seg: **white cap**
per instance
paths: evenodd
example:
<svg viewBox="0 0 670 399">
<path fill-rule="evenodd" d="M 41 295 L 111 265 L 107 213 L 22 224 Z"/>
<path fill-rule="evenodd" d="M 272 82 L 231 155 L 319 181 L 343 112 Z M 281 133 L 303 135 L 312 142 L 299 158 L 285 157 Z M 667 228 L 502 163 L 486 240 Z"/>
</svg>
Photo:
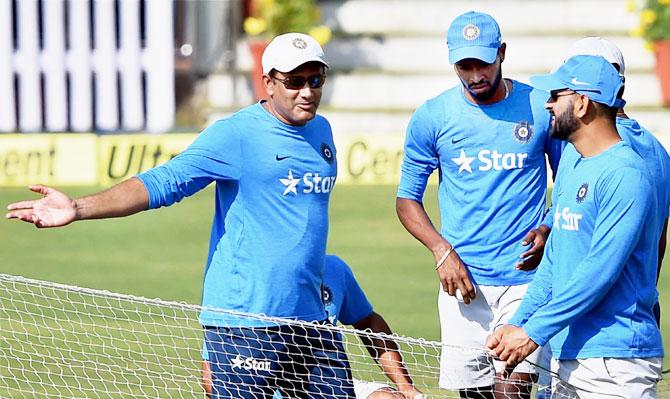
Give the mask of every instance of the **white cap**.
<svg viewBox="0 0 670 399">
<path fill-rule="evenodd" d="M 329 67 L 324 57 L 324 51 L 318 42 L 312 37 L 308 35 L 300 33 L 287 33 L 275 37 L 268 45 L 264 51 L 262 58 L 262 66 L 264 74 L 268 74 L 273 68 L 280 72 L 289 72 L 306 63 L 314 61 L 322 63 L 325 67 Z"/>
<path fill-rule="evenodd" d="M 587 55 L 600 56 L 612 64 L 618 64 L 619 74 L 623 77 L 625 70 L 625 65 L 623 56 L 620 50 L 615 44 L 608 40 L 600 37 L 586 37 L 575 42 L 569 50 L 565 57 L 565 60 L 577 55 Z"/>
</svg>

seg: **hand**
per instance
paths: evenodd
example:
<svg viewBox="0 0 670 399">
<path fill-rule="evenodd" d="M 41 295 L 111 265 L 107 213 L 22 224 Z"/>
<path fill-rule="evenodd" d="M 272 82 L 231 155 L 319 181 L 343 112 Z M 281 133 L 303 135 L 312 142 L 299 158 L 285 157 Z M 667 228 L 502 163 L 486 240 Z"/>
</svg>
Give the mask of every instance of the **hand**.
<svg viewBox="0 0 670 399">
<path fill-rule="evenodd" d="M 410 384 L 405 387 L 398 386 L 399 391 L 403 394 L 405 398 L 410 399 L 419 399 L 423 398 L 423 393 L 413 386 L 413 385 Z"/>
<path fill-rule="evenodd" d="M 541 226 L 528 232 L 521 244 L 525 246 L 531 245 L 531 247 L 520 255 L 521 260 L 516 265 L 517 270 L 527 271 L 534 270 L 539 264 L 542 258 L 545 245 L 550 229 L 545 225 L 541 225 Z"/>
<path fill-rule="evenodd" d="M 71 223 L 76 220 L 77 215 L 75 201 L 63 193 L 50 187 L 39 185 L 31 185 L 29 189 L 44 196 L 42 199 L 23 201 L 10 204 L 7 208 L 9 211 L 5 217 L 9 219 L 17 219 L 34 224 L 37 228 L 57 227 L 64 226 Z"/>
<path fill-rule="evenodd" d="M 491 349 L 492 353 L 501 360 L 506 362 L 507 366 L 510 368 L 514 367 L 521 362 L 539 347 L 532 339 L 531 340 L 522 328 L 510 325 L 505 325 L 495 330 L 493 334 L 488 339 L 486 343 L 486 347 Z"/>
<path fill-rule="evenodd" d="M 469 304 L 476 296 L 476 291 L 469 277 L 467 268 L 460 258 L 457 252 L 454 249 L 452 252 L 437 269 L 438 275 L 440 279 L 443 290 L 451 296 L 455 296 L 458 289 L 463 297 L 464 304 Z M 435 253 L 436 263 L 441 258 L 445 251 Z M 450 246 L 446 246 L 448 249 Z"/>
</svg>

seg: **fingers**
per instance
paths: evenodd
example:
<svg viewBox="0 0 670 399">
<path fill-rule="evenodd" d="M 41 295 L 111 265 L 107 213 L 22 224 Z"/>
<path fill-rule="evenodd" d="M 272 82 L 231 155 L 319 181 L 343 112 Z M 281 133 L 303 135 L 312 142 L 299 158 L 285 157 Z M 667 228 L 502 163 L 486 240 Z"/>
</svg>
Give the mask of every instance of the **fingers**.
<svg viewBox="0 0 670 399">
<path fill-rule="evenodd" d="M 536 234 L 534 230 L 532 230 L 528 232 L 524 238 L 521 243 L 522 245 L 526 246 L 533 242 Z"/>
<path fill-rule="evenodd" d="M 43 195 L 47 195 L 54 191 L 54 189 L 43 185 L 30 185 L 29 188 L 32 191 Z"/>
<path fill-rule="evenodd" d="M 38 200 L 28 200 L 26 201 L 22 201 L 10 204 L 7 207 L 8 210 L 21 210 L 32 209 L 34 205 Z"/>
</svg>

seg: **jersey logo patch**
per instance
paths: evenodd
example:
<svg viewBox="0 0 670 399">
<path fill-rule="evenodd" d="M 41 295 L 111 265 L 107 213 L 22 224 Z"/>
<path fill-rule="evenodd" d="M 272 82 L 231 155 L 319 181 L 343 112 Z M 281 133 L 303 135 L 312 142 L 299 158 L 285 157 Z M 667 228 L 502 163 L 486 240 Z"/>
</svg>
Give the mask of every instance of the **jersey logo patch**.
<svg viewBox="0 0 670 399">
<path fill-rule="evenodd" d="M 471 41 L 477 39 L 480 35 L 480 31 L 479 27 L 473 24 L 469 24 L 464 27 L 462 32 L 464 40 L 465 39 Z"/>
<path fill-rule="evenodd" d="M 294 175 L 292 170 L 289 170 L 286 178 L 280 178 L 279 181 L 284 187 L 283 196 L 290 194 L 297 196 L 299 192 L 298 185 L 301 181 L 303 184 L 301 192 L 307 194 L 315 193 L 316 194 L 326 194 L 330 193 L 334 186 L 336 180 L 336 176 L 322 176 L 317 172 L 307 172 L 302 177 Z"/>
<path fill-rule="evenodd" d="M 578 190 L 576 196 L 576 202 L 578 203 L 582 203 L 587 195 L 589 186 L 588 183 L 583 183 Z"/>
<path fill-rule="evenodd" d="M 333 297 L 332 292 L 332 291 L 329 287 L 322 283 L 321 287 L 322 301 L 325 306 L 331 305 Z"/>
<path fill-rule="evenodd" d="M 334 161 L 334 157 L 333 152 L 329 145 L 326 143 L 322 143 L 321 146 L 321 153 L 323 158 L 330 164 Z"/>
<path fill-rule="evenodd" d="M 524 144 L 529 142 L 533 136 L 533 129 L 531 125 L 526 121 L 522 121 L 515 126 L 513 133 L 515 140 L 523 144 Z"/>
</svg>

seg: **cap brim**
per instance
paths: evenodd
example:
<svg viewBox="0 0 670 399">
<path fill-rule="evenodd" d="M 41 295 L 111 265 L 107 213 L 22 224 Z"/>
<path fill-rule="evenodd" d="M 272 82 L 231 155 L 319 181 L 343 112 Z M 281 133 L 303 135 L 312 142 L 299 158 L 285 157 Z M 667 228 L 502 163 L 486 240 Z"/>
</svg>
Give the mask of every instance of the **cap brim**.
<svg viewBox="0 0 670 399">
<path fill-rule="evenodd" d="M 280 72 L 285 73 L 290 72 L 304 64 L 310 62 L 318 62 L 322 64 L 327 68 L 329 68 L 329 65 L 323 58 L 312 56 L 308 57 L 295 59 L 291 59 L 284 63 L 273 66 L 273 68 Z M 265 74 L 269 73 L 269 71 L 264 71 Z"/>
<path fill-rule="evenodd" d="M 491 64 L 495 62 L 498 52 L 498 48 L 494 48 L 481 46 L 467 46 L 449 51 L 449 60 L 451 64 L 454 64 L 465 59 L 477 59 L 489 64 Z"/>
<path fill-rule="evenodd" d="M 550 91 L 568 88 L 568 85 L 560 79 L 559 79 L 553 74 L 546 74 L 542 75 L 535 75 L 530 77 L 530 81 L 532 86 L 546 91 Z"/>
</svg>

